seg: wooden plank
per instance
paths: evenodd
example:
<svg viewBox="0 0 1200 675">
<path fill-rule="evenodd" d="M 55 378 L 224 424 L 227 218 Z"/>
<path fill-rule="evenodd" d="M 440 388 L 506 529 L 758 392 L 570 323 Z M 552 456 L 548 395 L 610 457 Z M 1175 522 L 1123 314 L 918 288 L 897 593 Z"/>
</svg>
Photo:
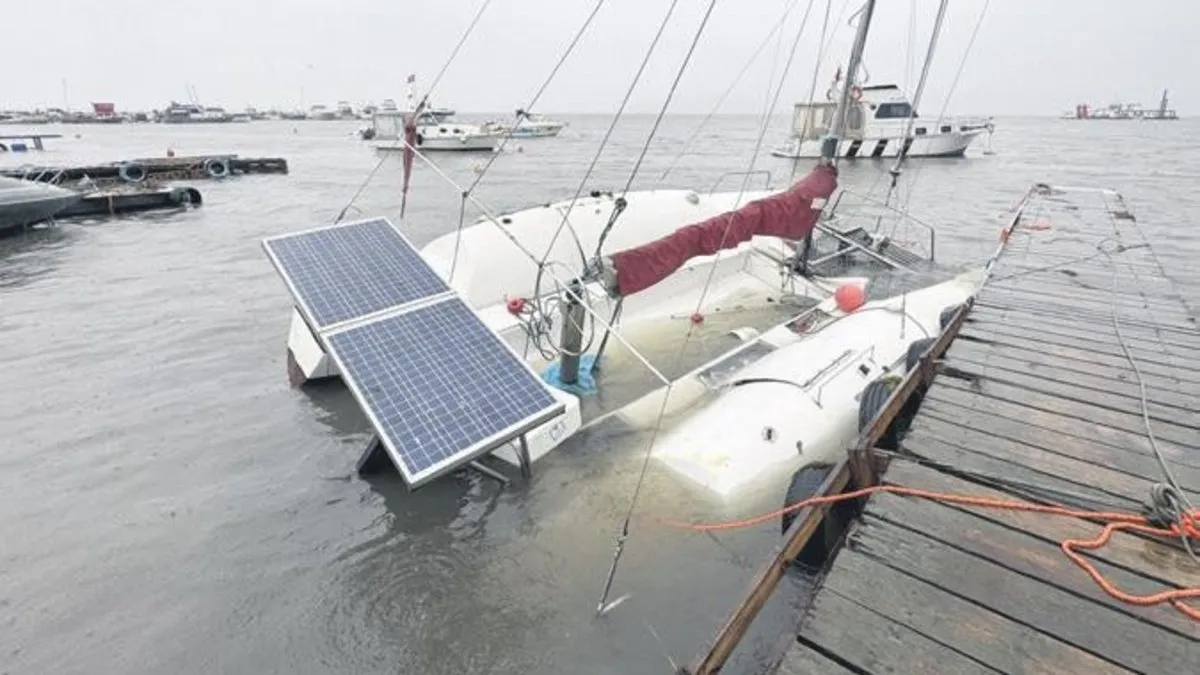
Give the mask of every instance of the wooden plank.
<svg viewBox="0 0 1200 675">
<path fill-rule="evenodd" d="M 1172 343 L 1159 336 L 1133 335 L 1123 330 L 1120 339 L 1109 323 L 1103 332 L 1076 325 L 1053 324 L 1026 316 L 1014 315 L 1001 320 L 982 311 L 970 317 L 961 332 L 965 334 L 975 331 L 992 331 L 1040 335 L 1042 340 L 1065 345 L 1078 344 L 1082 342 L 1114 346 L 1119 349 L 1122 339 L 1138 359 L 1154 360 L 1153 355 L 1161 354 L 1163 358 L 1194 360 L 1200 360 L 1200 345 L 1191 345 Z"/>
<path fill-rule="evenodd" d="M 1108 610 L 1103 602 L 1081 596 L 1080 580 L 1093 585 L 1093 594 L 1098 590 L 1092 580 L 1077 569 L 1072 575 L 1048 566 L 1042 560 L 1065 557 L 1053 547 L 1040 543 L 1021 532 L 988 527 L 985 521 L 974 517 L 958 520 L 952 508 L 894 497 L 872 504 L 849 544 L 891 567 L 934 584 L 948 592 L 1017 620 L 1029 627 L 1126 668 L 1145 673 L 1189 672 L 1195 666 L 1195 639 L 1166 630 L 1121 611 Z M 950 543 L 978 528 L 986 528 L 989 536 L 960 548 Z M 1034 566 L 1035 574 L 1024 574 L 1007 566 L 1017 557 Z M 936 510 L 918 515 L 904 509 L 908 501 L 919 507 L 934 506 Z M 896 527 L 874 526 L 881 521 Z M 1158 608 L 1162 612 L 1177 612 L 1169 608 Z M 906 536 L 897 536 L 904 528 Z"/>
<path fill-rule="evenodd" d="M 980 380 L 969 384 L 952 378 L 938 378 L 934 385 L 963 392 L 979 393 L 987 397 L 1023 404 L 1028 407 L 1074 417 L 1091 422 L 1098 426 L 1104 426 L 1144 434 L 1145 428 L 1142 416 L 1117 411 L 1089 403 L 1065 399 L 988 380 Z M 1152 425 L 1156 437 L 1193 450 L 1200 450 L 1200 435 L 1193 429 L 1159 421 Z"/>
<path fill-rule="evenodd" d="M 942 438 L 928 428 L 943 424 L 940 420 L 922 419 L 914 423 L 914 430 L 900 443 L 903 450 L 914 457 L 995 481 L 1010 481 L 1036 490 L 1035 494 L 1044 494 L 1043 501 L 1070 504 L 1076 507 L 1111 510 L 1136 511 L 1151 492 L 1149 482 L 1065 457 L 1045 453 L 1009 442 L 964 447 Z M 1054 466 L 1068 466 L 1078 473 L 1061 473 L 1054 470 Z M 1037 455 L 1047 455 L 1045 460 Z"/>
<path fill-rule="evenodd" d="M 818 592 L 800 634 L 801 642 L 837 656 L 855 670 L 865 673 L 953 673 L 957 675 L 992 674 L 996 672 L 942 644 L 834 593 Z"/>
<path fill-rule="evenodd" d="M 788 650 L 774 672 L 778 675 L 855 675 L 853 671 L 841 665 L 837 662 L 825 656 L 808 646 L 796 641 Z"/>
<path fill-rule="evenodd" d="M 1200 572 L 1184 551 L 1152 543 L 1141 537 L 1117 531 L 1105 547 L 1083 554 L 1091 560 L 1104 563 L 1143 579 L 1140 584 L 1131 576 L 1123 576 L 1118 580 L 1153 592 L 1160 586 L 1182 588 L 1200 586 Z M 956 505 L 949 507 L 996 525 L 1016 530 L 1057 548 L 1063 540 L 1094 538 L 1100 525 L 1087 521 L 1028 512 Z M 1194 634 L 1200 627 L 1176 611 L 1166 612 L 1154 607 L 1139 607 L 1119 602 L 1101 590 L 1087 576 L 1080 579 L 1070 576 L 1082 571 L 1056 549 L 1057 558 L 1033 558 L 1040 565 L 1049 564 L 1056 578 L 1073 579 L 1080 591 L 1117 609 L 1143 618 L 1186 635 Z M 973 483 L 905 460 L 891 463 L 887 475 L 888 483 L 914 486 L 933 491 L 1008 500 L 1014 497 L 1003 491 Z M 1026 566 L 1027 559 L 1023 549 L 1014 552 L 1012 561 L 1003 563 L 1018 571 L 1035 576 L 1045 571 L 1042 567 Z M 956 533 L 971 540 L 992 541 L 986 523 L 970 521 L 970 527 Z M 954 540 L 958 546 L 966 546 L 965 541 Z M 874 508 L 886 509 L 886 504 Z"/>
<path fill-rule="evenodd" d="M 1047 296 L 1039 298 L 1010 293 L 1005 290 L 985 286 L 976 299 L 982 305 L 1010 309 L 1048 313 L 1057 313 L 1065 317 L 1071 317 L 1093 323 L 1098 323 L 1106 320 L 1110 321 L 1113 308 L 1110 304 Z M 1150 311 L 1144 307 L 1118 303 L 1116 309 L 1121 323 L 1144 328 L 1160 328 L 1193 333 L 1197 330 L 1197 320 L 1182 308 L 1171 311 Z"/>
<path fill-rule="evenodd" d="M 955 377 L 968 381 L 991 381 L 1141 416 L 1143 408 L 1152 419 L 1200 430 L 1200 412 L 1187 408 L 1160 404 L 1148 392 L 1144 406 L 1137 385 L 1131 382 L 1103 383 L 1107 386 L 1089 387 L 1074 377 L 1066 377 L 1064 372 L 1041 368 L 1032 362 L 996 360 L 994 366 L 987 360 L 954 359 L 946 362 L 955 369 Z M 1183 406 L 1200 407 L 1196 399 L 1178 395 L 1173 398 Z"/>
<path fill-rule="evenodd" d="M 1001 263 L 995 266 L 989 284 L 1001 285 L 1034 283 L 1049 286 L 1065 286 L 1096 291 L 1111 292 L 1113 285 L 1113 275 L 1111 270 L 1105 271 L 1075 268 L 1044 268 L 1036 266 L 1012 266 Z M 1117 288 L 1130 292 L 1146 293 L 1162 299 L 1180 302 L 1184 300 L 1181 289 L 1181 283 L 1167 277 L 1125 274 L 1117 273 Z"/>
<path fill-rule="evenodd" d="M 1094 331 L 1097 335 L 1110 336 L 1116 340 L 1116 332 L 1109 314 L 1101 316 L 1087 316 L 1066 314 L 1037 307 L 1010 308 L 980 304 L 976 306 L 971 313 L 973 320 L 1010 321 L 1018 321 L 1035 325 L 1043 325 L 1051 329 L 1070 328 L 1077 330 Z M 1179 330 L 1158 326 L 1144 326 L 1122 322 L 1120 326 L 1121 336 L 1127 339 L 1136 339 L 1160 342 L 1200 349 L 1200 332 L 1189 330 Z"/>
<path fill-rule="evenodd" d="M 956 650 L 1003 673 L 1028 672 L 1126 673 L 1128 670 L 1031 628 L 981 606 L 944 591 L 938 585 L 901 572 L 853 549 L 841 551 L 821 591 L 836 593 Z M 864 528 L 890 528 L 882 521 L 867 521 Z M 903 538 L 911 535 L 907 531 L 893 529 L 889 534 Z"/>
<path fill-rule="evenodd" d="M 995 399 L 976 393 L 941 386 L 945 378 L 938 378 L 923 399 L 921 410 L 940 410 L 942 415 L 1005 417 L 1031 427 L 1031 433 L 1056 433 L 1074 438 L 1081 442 L 1121 449 L 1153 457 L 1153 449 L 1143 431 L 1134 432 L 1098 425 L 1089 420 L 1048 411 L 1029 408 L 1021 403 Z M 1174 465 L 1181 465 L 1200 470 L 1200 455 L 1194 451 L 1160 439 L 1157 445 L 1165 458 Z"/>
<path fill-rule="evenodd" d="M 1137 384 L 1136 374 L 1126 361 L 1076 348 L 1034 343 L 1018 344 L 982 341 L 971 336 L 965 336 L 955 341 L 945 358 L 973 361 L 1004 361 L 1015 363 L 1036 364 L 1040 372 L 1057 375 L 1068 380 L 1078 373 L 1087 373 L 1110 380 Z M 1148 389 L 1190 397 L 1200 396 L 1200 381 L 1181 378 L 1178 372 L 1167 365 L 1138 361 L 1138 369 Z"/>
<path fill-rule="evenodd" d="M 1089 442 L 1055 431 L 1029 425 L 1022 420 L 1015 420 L 999 415 L 973 415 L 963 408 L 940 403 L 922 408 L 920 415 L 914 421 L 906 438 L 913 438 L 913 432 L 934 421 L 954 426 L 954 432 L 941 438 L 958 446 L 970 449 L 989 443 L 1012 443 L 1033 447 L 1047 453 L 1057 454 L 1125 473 L 1149 482 L 1159 482 L 1163 480 L 1161 469 L 1152 454 Z M 1180 464 L 1173 464 L 1172 469 L 1182 485 L 1188 490 L 1200 485 L 1200 469 Z"/>
<path fill-rule="evenodd" d="M 1045 378 L 1055 381 L 1065 377 L 1073 385 L 1098 392 L 1092 395 L 1111 394 L 1132 399 L 1139 411 L 1142 393 L 1132 372 L 1128 378 L 1105 377 L 1105 373 L 1095 374 L 1074 369 L 1066 370 L 1044 363 L 1028 348 L 1026 358 L 1010 355 L 1005 359 L 983 358 L 964 349 L 944 361 L 950 367 L 961 372 L 987 375 L 981 368 L 995 369 L 1000 373 L 996 379 L 1009 372 L 1030 377 Z M 1200 398 L 1183 394 L 1173 388 L 1160 388 L 1147 381 L 1143 374 L 1146 400 L 1155 406 L 1163 406 L 1172 411 L 1191 411 L 1193 421 L 1200 412 Z M 1198 376 L 1197 388 L 1200 388 L 1200 376 Z"/>
<path fill-rule="evenodd" d="M 1142 319 L 1167 319 L 1188 321 L 1194 319 L 1186 307 L 1179 301 L 1161 301 L 1141 295 L 1126 293 L 1099 292 L 1066 286 L 1056 288 L 1038 288 L 1031 284 L 1000 283 L 987 285 L 983 292 L 991 298 L 1003 297 L 1017 303 L 1039 304 L 1050 303 L 1063 306 L 1088 308 L 1097 313 L 1111 314 L 1113 303 L 1120 310 L 1130 311 L 1132 316 Z"/>
<path fill-rule="evenodd" d="M 1107 302 L 1113 293 L 1113 282 L 1111 276 L 1101 283 L 1083 281 L 1069 273 L 1060 273 L 1053 279 L 1033 275 L 1015 276 L 993 270 L 993 274 L 988 281 L 988 285 L 993 287 L 1018 289 L 1024 292 L 1047 293 L 1065 295 L 1080 295 L 1101 302 Z M 1119 297 L 1131 300 L 1144 300 L 1153 305 L 1183 306 L 1184 297 L 1174 283 L 1164 278 L 1132 277 L 1125 279 L 1117 275 L 1116 292 Z"/>
</svg>

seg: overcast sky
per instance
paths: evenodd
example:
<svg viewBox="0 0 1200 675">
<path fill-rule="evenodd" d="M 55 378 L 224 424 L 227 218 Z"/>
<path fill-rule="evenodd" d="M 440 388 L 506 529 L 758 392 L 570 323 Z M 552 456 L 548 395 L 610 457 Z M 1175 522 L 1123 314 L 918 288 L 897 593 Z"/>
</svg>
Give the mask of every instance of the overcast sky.
<svg viewBox="0 0 1200 675">
<path fill-rule="evenodd" d="M 203 103 L 239 109 L 247 105 L 293 108 L 343 99 L 356 103 L 403 97 L 405 75 L 412 73 L 427 87 L 484 0 L 41 0 L 35 3 L 5 0 L 4 38 L 0 39 L 0 107 L 62 106 L 85 107 L 91 101 L 115 101 L 119 110 L 160 108 L 170 99 L 187 100 L 189 84 Z M 1119 100 L 1155 104 L 1164 86 L 1172 90 L 1172 105 L 1185 114 L 1200 107 L 1200 83 L 1184 69 L 1194 68 L 1200 0 L 992 0 L 949 106 L 951 114 L 1056 114 L 1083 100 L 1096 104 Z M 434 102 L 464 111 L 504 112 L 528 102 L 597 0 L 492 0 L 475 30 L 434 93 Z M 716 0 L 716 8 L 670 110 L 706 114 L 788 7 L 794 5 L 779 51 L 773 39 L 721 111 L 760 112 L 773 65 L 778 73 L 810 0 Z M 611 112 L 616 108 L 671 0 L 609 0 L 538 106 L 544 112 Z M 871 82 L 914 83 L 938 1 L 934 0 L 879 0 L 865 54 Z M 681 0 L 629 108 L 633 112 L 653 112 L 660 104 L 710 0 Z M 922 110 L 941 108 L 985 0 L 952 0 Z M 778 112 L 806 96 L 813 72 L 826 0 L 815 0 Z M 823 91 L 838 63 L 845 62 L 853 32 L 846 22 L 862 0 L 832 0 L 830 54 L 821 68 L 819 91 Z M 910 17 L 916 5 L 916 42 L 910 50 Z"/>
</svg>

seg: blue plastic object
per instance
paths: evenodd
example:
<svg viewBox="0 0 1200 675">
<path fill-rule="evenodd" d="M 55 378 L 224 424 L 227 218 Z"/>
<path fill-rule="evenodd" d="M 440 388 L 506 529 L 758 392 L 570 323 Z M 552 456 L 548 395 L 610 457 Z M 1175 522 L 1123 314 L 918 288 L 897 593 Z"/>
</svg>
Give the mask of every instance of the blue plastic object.
<svg viewBox="0 0 1200 675">
<path fill-rule="evenodd" d="M 556 388 L 580 396 L 594 394 L 598 390 L 592 370 L 596 357 L 592 354 L 583 354 L 580 358 L 577 380 L 572 384 L 565 383 L 560 379 L 561 360 L 550 364 L 542 374 L 543 381 Z"/>
</svg>

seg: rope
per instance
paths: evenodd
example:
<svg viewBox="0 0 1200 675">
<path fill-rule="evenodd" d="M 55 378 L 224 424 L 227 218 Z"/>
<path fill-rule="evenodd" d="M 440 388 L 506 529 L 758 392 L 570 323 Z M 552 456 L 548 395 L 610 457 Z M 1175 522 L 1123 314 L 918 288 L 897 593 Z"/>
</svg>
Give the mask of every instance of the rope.
<svg viewBox="0 0 1200 675">
<path fill-rule="evenodd" d="M 1200 587 L 1178 588 L 1145 595 L 1135 595 L 1121 589 L 1104 577 L 1095 566 L 1081 555 L 1077 550 L 1094 551 L 1104 547 L 1115 533 L 1122 531 L 1162 538 L 1175 537 L 1200 539 L 1200 511 L 1192 511 L 1186 520 L 1168 527 L 1155 526 L 1144 516 L 1128 513 L 1071 509 L 1059 506 L 926 490 L 896 485 L 880 485 L 834 495 L 815 496 L 784 508 L 746 519 L 716 523 L 699 524 L 663 519 L 655 519 L 661 524 L 670 528 L 696 532 L 711 532 L 745 528 L 776 520 L 782 516 L 812 506 L 833 504 L 884 493 L 964 506 L 1034 513 L 1079 519 L 1105 521 L 1104 529 L 1093 539 L 1067 539 L 1060 542 L 1060 548 L 1069 559 L 1082 569 L 1111 597 L 1127 604 L 1144 607 L 1168 603 L 1191 620 L 1200 621 L 1200 610 L 1184 602 L 1188 600 L 1200 600 Z"/>
</svg>

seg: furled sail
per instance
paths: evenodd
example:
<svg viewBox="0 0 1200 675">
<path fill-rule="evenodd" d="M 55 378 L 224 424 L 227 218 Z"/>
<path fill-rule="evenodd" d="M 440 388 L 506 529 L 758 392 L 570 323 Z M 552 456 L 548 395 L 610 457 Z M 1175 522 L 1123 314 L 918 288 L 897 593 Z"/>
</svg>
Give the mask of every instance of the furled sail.
<svg viewBox="0 0 1200 675">
<path fill-rule="evenodd" d="M 615 269 L 615 292 L 621 296 L 628 296 L 650 287 L 669 276 L 693 257 L 713 255 L 724 249 L 732 249 L 756 236 L 773 236 L 788 240 L 800 240 L 812 232 L 820 215 L 821 207 L 837 187 L 837 169 L 831 165 L 817 167 L 788 190 L 773 196 L 751 202 L 735 210 L 681 228 L 661 239 L 612 254 L 608 262 L 611 270 Z M 822 203 L 814 207 L 818 199 Z"/>
</svg>

